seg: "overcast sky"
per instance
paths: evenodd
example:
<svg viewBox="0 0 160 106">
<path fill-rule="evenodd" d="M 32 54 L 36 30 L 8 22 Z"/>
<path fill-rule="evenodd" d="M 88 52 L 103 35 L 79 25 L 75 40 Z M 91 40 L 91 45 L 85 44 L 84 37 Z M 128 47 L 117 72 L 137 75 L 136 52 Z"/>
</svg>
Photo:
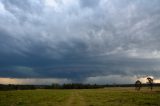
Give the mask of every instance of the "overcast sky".
<svg viewBox="0 0 160 106">
<path fill-rule="evenodd" d="M 26 84 L 30 83 L 39 84 L 49 84 L 54 82 L 59 83 L 66 83 L 75 82 L 104 84 L 107 83 L 132 83 L 141 76 L 145 76 L 147 75 L 152 76 L 156 79 L 160 79 L 160 0 L 0 0 L 0 83 L 15 83 Z"/>
</svg>

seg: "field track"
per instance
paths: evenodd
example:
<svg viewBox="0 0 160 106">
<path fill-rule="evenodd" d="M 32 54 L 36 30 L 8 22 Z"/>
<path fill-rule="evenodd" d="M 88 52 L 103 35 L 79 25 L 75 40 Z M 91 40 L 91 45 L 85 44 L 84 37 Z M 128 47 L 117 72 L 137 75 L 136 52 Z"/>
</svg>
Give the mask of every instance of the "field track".
<svg viewBox="0 0 160 106">
<path fill-rule="evenodd" d="M 66 102 L 67 105 L 65 106 L 86 106 L 85 100 L 84 100 L 83 96 L 81 96 L 79 92 L 74 92 L 76 91 L 72 92 L 67 103 Z"/>
</svg>

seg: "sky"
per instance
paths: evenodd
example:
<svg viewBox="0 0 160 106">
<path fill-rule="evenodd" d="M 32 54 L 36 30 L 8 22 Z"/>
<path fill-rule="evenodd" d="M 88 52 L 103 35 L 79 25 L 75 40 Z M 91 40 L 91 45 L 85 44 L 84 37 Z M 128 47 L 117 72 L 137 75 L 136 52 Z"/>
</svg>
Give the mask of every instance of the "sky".
<svg viewBox="0 0 160 106">
<path fill-rule="evenodd" d="M 138 79 L 144 78 L 144 76 L 150 76 L 154 77 L 155 81 L 160 82 L 160 5 L 160 0 L 0 0 L 0 83 L 5 84 L 31 84 L 72 83 L 112 84 L 119 83 L 133 83 Z"/>
</svg>

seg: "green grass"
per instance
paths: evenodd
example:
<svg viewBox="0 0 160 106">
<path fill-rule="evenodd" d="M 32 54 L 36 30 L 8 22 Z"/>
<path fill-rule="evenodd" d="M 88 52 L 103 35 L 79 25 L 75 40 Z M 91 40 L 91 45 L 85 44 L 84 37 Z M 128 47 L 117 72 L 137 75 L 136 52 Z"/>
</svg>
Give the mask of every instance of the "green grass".
<svg viewBox="0 0 160 106">
<path fill-rule="evenodd" d="M 57 90 L 20 90 L 16 91 L 0 91 L 0 106 L 63 106 L 63 102 L 64 104 L 70 95 L 71 91 Z"/>
<path fill-rule="evenodd" d="M 146 88 L 144 88 L 140 91 L 135 91 L 134 88 L 107 88 L 103 89 L 98 89 L 78 90 L 28 90 L 8 91 L 0 91 L 0 106 L 160 106 L 160 88 L 156 88 L 152 91 Z"/>
</svg>

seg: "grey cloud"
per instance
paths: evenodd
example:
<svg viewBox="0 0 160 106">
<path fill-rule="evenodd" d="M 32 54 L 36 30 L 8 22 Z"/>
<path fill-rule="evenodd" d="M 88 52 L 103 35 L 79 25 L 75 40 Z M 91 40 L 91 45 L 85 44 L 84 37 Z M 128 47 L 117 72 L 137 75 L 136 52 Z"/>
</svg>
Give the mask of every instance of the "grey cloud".
<svg viewBox="0 0 160 106">
<path fill-rule="evenodd" d="M 77 81 L 86 79 L 89 77 L 94 77 L 104 75 L 124 75 L 149 74 L 156 76 L 159 72 L 159 66 L 160 50 L 159 46 L 160 44 L 159 29 L 160 25 L 159 21 L 160 17 L 159 13 L 160 9 L 158 0 L 151 1 L 141 0 L 121 0 L 123 1 L 115 0 L 70 0 L 70 2 L 65 2 L 61 0 L 61 2 L 53 1 L 49 1 L 53 4 L 46 5 L 45 1 L 38 0 L 34 1 L 28 0 L 24 1 L 0 0 L 0 9 L 4 9 L 3 13 L 0 13 L 0 60 L 1 66 L 0 73 L 0 77 L 12 77 L 29 78 L 36 77 L 38 78 L 43 77 L 65 78 L 72 79 Z M 26 69 L 18 68 L 16 67 L 27 67 Z M 28 68 L 33 69 L 28 72 Z"/>
<path fill-rule="evenodd" d="M 94 83 L 103 84 L 118 84 L 116 83 L 121 84 L 125 84 L 123 83 L 127 84 L 134 83 L 137 78 L 135 77 L 137 76 L 130 76 L 116 75 L 110 75 L 106 76 L 102 76 L 92 77 L 87 78 L 85 82 L 83 83 L 87 83 L 96 84 Z"/>
<path fill-rule="evenodd" d="M 12 1 L 14 0 L 1 0 L 5 7 L 5 9 L 13 13 L 15 13 L 15 16 L 18 15 L 16 16 L 21 15 L 23 14 L 18 14 L 18 12 L 25 12 L 25 14 L 30 13 L 34 13 L 39 14 L 38 11 L 39 13 L 42 9 L 42 3 L 41 5 L 42 1 L 38 0 L 36 1 L 28 0 L 22 1 L 16 0 Z"/>
<path fill-rule="evenodd" d="M 86 7 L 91 8 L 89 7 L 93 8 L 97 6 L 98 8 L 99 2 L 102 0 L 79 0 L 82 7 Z"/>
</svg>

